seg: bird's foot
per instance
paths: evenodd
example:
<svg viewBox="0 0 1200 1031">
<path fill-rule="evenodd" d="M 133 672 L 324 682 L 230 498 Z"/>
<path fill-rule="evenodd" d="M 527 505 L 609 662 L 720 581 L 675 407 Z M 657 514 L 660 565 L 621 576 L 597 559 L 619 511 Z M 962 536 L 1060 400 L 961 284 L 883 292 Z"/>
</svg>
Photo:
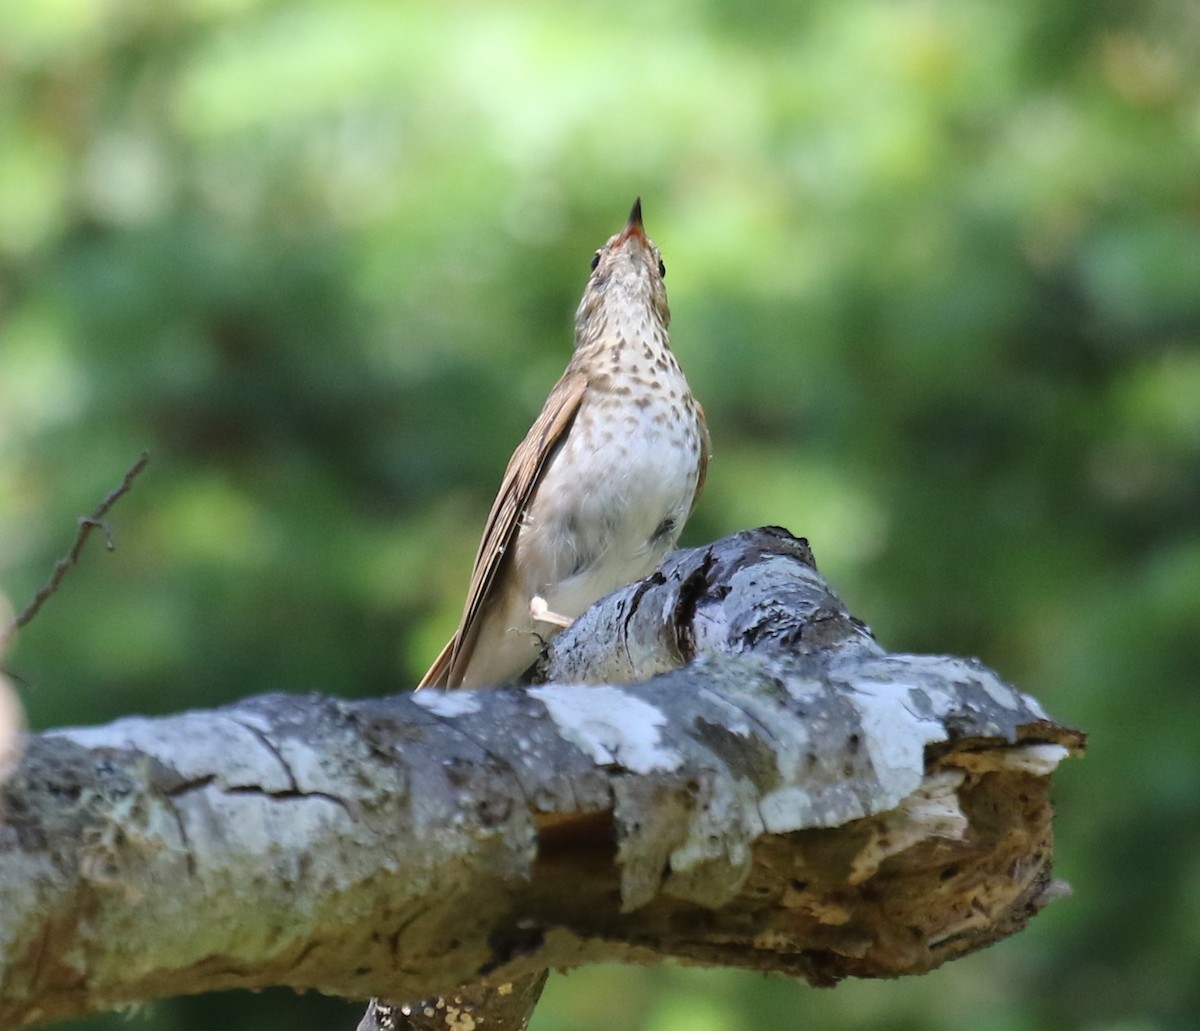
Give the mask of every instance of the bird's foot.
<svg viewBox="0 0 1200 1031">
<path fill-rule="evenodd" d="M 564 629 L 568 628 L 573 624 L 574 620 L 549 610 L 546 600 L 537 594 L 530 599 L 529 610 L 530 614 L 534 621 L 548 623 Z"/>
</svg>

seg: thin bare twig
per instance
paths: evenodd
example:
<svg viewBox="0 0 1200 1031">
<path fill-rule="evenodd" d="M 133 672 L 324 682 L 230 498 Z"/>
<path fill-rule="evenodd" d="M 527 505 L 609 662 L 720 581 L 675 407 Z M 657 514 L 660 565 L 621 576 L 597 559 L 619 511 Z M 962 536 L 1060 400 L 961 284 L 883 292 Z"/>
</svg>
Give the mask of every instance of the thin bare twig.
<svg viewBox="0 0 1200 1031">
<path fill-rule="evenodd" d="M 78 519 L 79 528 L 72 547 L 67 555 L 57 561 L 47 583 L 40 588 L 26 607 L 0 634 L 0 651 L 17 630 L 27 625 L 37 614 L 48 598 L 56 592 L 65 576 L 78 562 L 87 539 L 93 529 L 102 529 L 105 534 L 107 551 L 116 550 L 110 526 L 102 520 L 115 503 L 130 490 L 135 479 L 149 463 L 150 457 L 148 452 L 143 451 L 137 461 L 125 474 L 119 486 L 108 494 L 92 512 Z"/>
</svg>

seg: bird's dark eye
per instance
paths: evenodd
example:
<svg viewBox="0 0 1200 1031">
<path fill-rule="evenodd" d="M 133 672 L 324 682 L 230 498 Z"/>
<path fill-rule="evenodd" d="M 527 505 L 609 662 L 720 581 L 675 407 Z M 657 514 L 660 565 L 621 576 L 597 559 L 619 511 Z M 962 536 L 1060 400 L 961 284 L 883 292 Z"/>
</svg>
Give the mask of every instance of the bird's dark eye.
<svg viewBox="0 0 1200 1031">
<path fill-rule="evenodd" d="M 664 262 L 660 259 L 658 263 L 658 270 L 661 278 L 665 279 L 666 274 L 667 270 Z"/>
<path fill-rule="evenodd" d="M 601 255 L 600 251 L 597 251 L 590 263 L 590 267 L 593 271 L 597 268 L 600 261 Z"/>
</svg>

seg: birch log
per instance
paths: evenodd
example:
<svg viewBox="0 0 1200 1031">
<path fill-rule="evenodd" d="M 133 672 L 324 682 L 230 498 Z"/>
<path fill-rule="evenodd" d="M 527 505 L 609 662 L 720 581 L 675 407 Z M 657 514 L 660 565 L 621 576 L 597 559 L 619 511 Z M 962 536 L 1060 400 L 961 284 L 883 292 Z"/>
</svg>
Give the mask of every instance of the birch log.
<svg viewBox="0 0 1200 1031">
<path fill-rule="evenodd" d="M 526 991 L 546 970 L 602 961 L 656 963 L 666 959 L 784 973 L 813 982 L 919 973 L 1011 934 L 1065 889 L 1052 879 L 1050 773 L 1085 741 L 976 661 L 886 653 L 819 578 L 805 542 L 769 527 L 671 556 L 657 573 L 604 599 L 548 648 L 534 685 L 478 692 L 425 692 L 354 702 L 318 695 L 265 695 L 217 710 L 35 734 L 0 797 L 0 1029 L 21 1028 L 175 994 L 281 985 L 358 998 L 425 999 L 443 1028 L 456 1005 L 479 1008 Z M 362 1026 L 396 1026 L 393 1006 Z M 516 1011 L 489 1026 L 521 1026 Z"/>
</svg>

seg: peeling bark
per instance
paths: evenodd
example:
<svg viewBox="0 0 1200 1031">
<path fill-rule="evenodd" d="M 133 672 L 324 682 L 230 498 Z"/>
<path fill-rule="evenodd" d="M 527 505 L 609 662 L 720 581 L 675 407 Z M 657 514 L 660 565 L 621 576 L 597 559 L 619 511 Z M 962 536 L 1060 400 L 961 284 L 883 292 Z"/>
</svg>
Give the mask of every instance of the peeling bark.
<svg viewBox="0 0 1200 1031">
<path fill-rule="evenodd" d="M 0 1029 L 24 1027 L 177 993 L 283 985 L 357 998 L 433 999 L 406 1014 L 384 1003 L 364 1016 L 363 1028 L 445 1026 L 450 1006 L 461 1027 L 486 1014 L 492 1027 L 520 1027 L 535 1001 L 545 969 L 602 961 L 653 963 L 665 959 L 787 973 L 815 983 L 923 972 L 1012 933 L 1063 890 L 1053 879 L 1049 774 L 1084 741 L 975 661 L 885 653 L 820 580 L 805 543 L 768 528 L 672 556 L 657 573 L 604 599 L 551 644 L 532 686 L 480 692 L 421 692 L 355 703 L 318 696 L 267 695 L 214 711 L 37 734 L 0 798 Z"/>
</svg>

